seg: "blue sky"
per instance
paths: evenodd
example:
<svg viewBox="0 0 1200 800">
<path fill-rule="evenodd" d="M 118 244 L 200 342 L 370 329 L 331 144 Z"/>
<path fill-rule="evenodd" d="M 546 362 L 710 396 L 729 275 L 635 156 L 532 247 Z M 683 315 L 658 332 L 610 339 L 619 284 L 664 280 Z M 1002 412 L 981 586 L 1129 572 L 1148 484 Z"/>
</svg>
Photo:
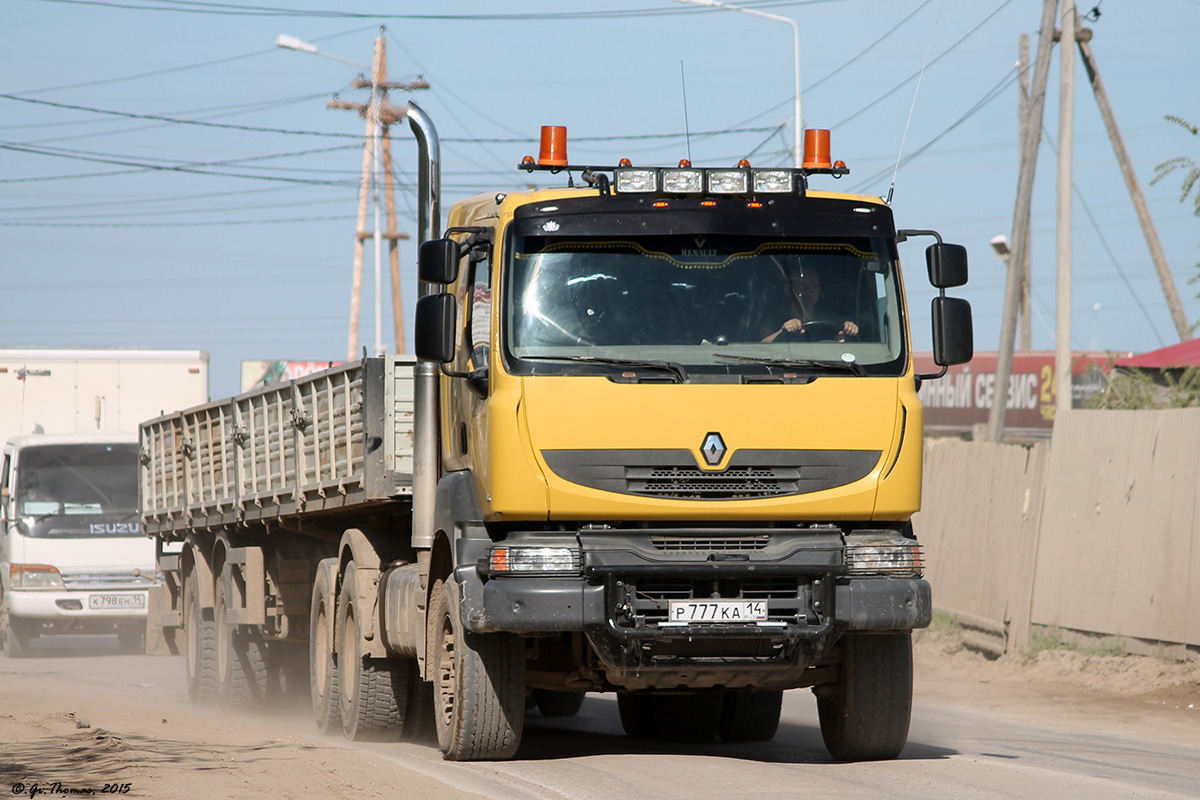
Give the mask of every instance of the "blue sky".
<svg viewBox="0 0 1200 800">
<path fill-rule="evenodd" d="M 272 46 L 279 33 L 293 35 L 345 60 L 368 64 L 382 24 L 391 81 L 425 78 L 432 88 L 413 94 L 443 137 L 443 212 L 458 197 L 524 186 L 530 178 L 514 165 L 536 147 L 541 124 L 567 125 L 571 162 L 669 164 L 689 155 L 698 165 L 790 164 L 794 52 L 790 25 L 729 11 L 705 9 L 670 0 L 511 0 L 507 2 L 191 2 L 187 0 L 6 0 L 0 30 L 0 253 L 6 303 L 0 346 L 118 346 L 209 350 L 213 397 L 236 393 L 243 359 L 335 360 L 345 358 L 363 123 L 353 112 L 326 109 L 330 96 L 362 103 L 354 65 Z M 814 181 L 814 187 L 886 195 L 900 155 L 893 206 L 900 227 L 933 228 L 969 249 L 973 278 L 963 291 L 974 307 L 977 351 L 997 348 L 1004 288 L 1003 266 L 988 245 L 995 234 L 1010 235 L 1017 178 L 1017 60 L 1019 34 L 1029 33 L 1032 58 L 1043 4 L 1038 0 L 812 0 L 801 2 L 746 1 L 744 6 L 793 19 L 800 25 L 802 124 L 832 129 L 833 157 L 848 162 L 849 177 Z M 1190 322 L 1200 318 L 1196 284 L 1200 222 L 1179 199 L 1180 175 L 1150 187 L 1155 165 L 1179 154 L 1200 158 L 1200 140 L 1163 119 L 1171 113 L 1198 123 L 1200 0 L 1100 0 L 1092 47 Z M 1073 226 L 1073 347 L 1144 352 L 1179 340 L 1082 65 L 1077 62 Z M 1033 204 L 1033 347 L 1054 347 L 1059 59 L 1055 48 Z M 415 148 L 406 124 L 393 129 L 401 231 L 414 233 Z M 919 243 L 904 249 L 916 348 L 928 349 L 928 287 L 924 282 Z M 373 248 L 367 243 L 360 346 L 374 343 Z M 415 244 L 400 247 L 407 321 L 415 298 Z M 381 329 L 393 350 L 387 299 Z"/>
</svg>

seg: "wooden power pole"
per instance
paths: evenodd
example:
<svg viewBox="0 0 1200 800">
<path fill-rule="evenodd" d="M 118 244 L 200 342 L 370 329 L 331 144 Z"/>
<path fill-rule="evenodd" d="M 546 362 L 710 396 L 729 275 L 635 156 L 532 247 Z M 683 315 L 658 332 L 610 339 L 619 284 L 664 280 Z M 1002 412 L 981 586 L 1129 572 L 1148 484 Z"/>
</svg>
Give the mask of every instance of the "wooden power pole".
<svg viewBox="0 0 1200 800">
<path fill-rule="evenodd" d="M 1071 407 L 1070 322 L 1070 129 L 1073 125 L 1074 56 L 1066 51 L 1078 47 L 1128 191 L 1136 211 L 1174 323 L 1181 342 L 1192 337 L 1173 278 L 1102 81 L 1090 43 L 1094 32 L 1077 26 L 1074 2 L 1064 0 L 1062 32 L 1052 29 L 1059 0 L 1044 0 L 1043 18 L 1031 92 L 1021 106 L 1020 168 L 1009 271 L 993 399 L 987 430 L 988 439 L 998 442 L 1003 429 L 1018 309 L 1028 325 L 1029 297 L 1020 295 L 1022 282 L 1028 290 L 1029 228 L 1031 192 L 1041 130 L 1045 90 L 1052 41 L 1061 39 L 1064 44 L 1062 91 L 1064 107 L 1060 108 L 1059 197 L 1059 294 L 1056 345 L 1057 412 Z M 1026 330 L 1022 330 L 1022 347 L 1029 347 Z"/>
<path fill-rule="evenodd" d="M 987 427 L 987 438 L 991 441 L 1000 441 L 1004 424 L 1020 294 L 1020 267 L 1029 260 L 1031 199 L 1044 112 L 1046 90 L 1053 45 L 1057 0 L 1045 0 L 1027 116 L 1019 148 L 1020 166 L 1012 232 L 1000 343 L 998 350 L 995 386 Z"/>
<path fill-rule="evenodd" d="M 402 292 L 399 274 L 398 242 L 409 238 L 408 234 L 397 232 L 390 141 L 390 125 L 404 119 L 407 109 L 390 105 L 387 101 L 387 93 L 391 88 L 409 91 L 429 88 L 429 84 L 423 80 L 405 83 L 387 82 L 385 40 L 382 34 L 376 38 L 371 81 L 361 78 L 353 83 L 354 88 L 371 89 L 371 102 L 364 104 L 347 102 L 334 98 L 328 102 L 327 107 L 357 111 L 366 121 L 356 229 L 347 360 L 354 360 L 357 356 L 361 309 L 364 242 L 371 238 L 377 243 L 376 260 L 380 259 L 379 242 L 387 238 L 389 246 L 391 289 L 396 349 L 397 353 L 405 353 Z M 386 232 L 379 231 L 378 201 L 379 179 L 373 176 L 377 159 L 382 162 L 381 169 L 385 188 L 387 228 Z M 373 231 L 368 231 L 366 222 L 369 198 L 374 194 L 376 198 L 376 223 Z M 376 309 L 377 325 L 380 307 L 378 272 L 381 266 L 377 263 Z"/>
</svg>

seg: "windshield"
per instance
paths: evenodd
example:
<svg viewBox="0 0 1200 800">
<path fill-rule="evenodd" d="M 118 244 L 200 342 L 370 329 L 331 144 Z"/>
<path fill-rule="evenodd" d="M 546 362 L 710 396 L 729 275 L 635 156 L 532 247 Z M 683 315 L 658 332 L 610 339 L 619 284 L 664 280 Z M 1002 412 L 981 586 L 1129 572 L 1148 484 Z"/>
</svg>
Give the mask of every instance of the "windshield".
<svg viewBox="0 0 1200 800">
<path fill-rule="evenodd" d="M 31 535 L 54 536 L 79 535 L 123 535 L 138 534 L 136 519 L 137 509 L 137 445 L 132 443 L 116 444 L 71 444 L 31 446 L 20 451 L 16 481 L 17 514 L 26 520 Z"/>
<path fill-rule="evenodd" d="M 507 257 L 505 346 L 510 368 L 518 374 L 553 371 L 601 371 L 605 361 L 658 362 L 685 368 L 688 376 L 718 373 L 751 373 L 783 369 L 897 376 L 903 372 L 904 341 L 894 252 L 884 238 L 814 239 L 775 239 L 748 236 L 688 234 L 617 238 L 512 237 Z"/>
</svg>

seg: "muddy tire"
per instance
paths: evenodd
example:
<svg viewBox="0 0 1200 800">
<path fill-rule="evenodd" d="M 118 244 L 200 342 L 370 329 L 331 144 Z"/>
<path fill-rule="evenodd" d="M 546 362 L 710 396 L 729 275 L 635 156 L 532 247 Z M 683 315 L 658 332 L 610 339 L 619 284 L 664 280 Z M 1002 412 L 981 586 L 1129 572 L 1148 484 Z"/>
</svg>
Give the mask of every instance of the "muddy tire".
<svg viewBox="0 0 1200 800">
<path fill-rule="evenodd" d="M 731 691 L 726 694 L 723 701 L 718 730 L 718 734 L 721 740 L 727 742 L 762 742 L 771 740 L 777 732 L 781 711 L 783 691 L 752 692 L 748 691 Z"/>
<path fill-rule="evenodd" d="M 508 759 L 514 755 L 520 743 L 525 718 L 524 651 L 519 637 L 507 633 L 477 634 L 466 631 L 461 623 L 459 587 L 452 579 L 445 583 L 438 581 L 433 588 L 434 632 L 436 639 L 431 649 L 434 660 L 429 673 L 434 677 L 435 699 L 435 722 L 439 745 L 446 759 L 455 761 Z"/>
<path fill-rule="evenodd" d="M 721 715 L 723 698 L 720 693 L 688 695 L 651 695 L 652 707 L 657 736 L 665 741 L 684 743 L 710 743 L 716 736 Z"/>
<path fill-rule="evenodd" d="M 257 626 L 234 624 L 228 621 L 228 613 L 234 601 L 233 576 L 226 568 L 217 582 L 214 615 L 214 625 L 217 677 L 217 700 L 220 707 L 257 708 L 265 706 L 268 681 L 267 644 Z"/>
<path fill-rule="evenodd" d="M 199 580 L 196 568 L 192 566 L 185 575 L 183 595 L 184 649 L 185 672 L 189 698 L 194 703 L 204 705 L 215 703 L 217 696 L 217 681 L 215 625 L 211 616 L 205 614 L 202 607 Z"/>
<path fill-rule="evenodd" d="M 571 717 L 577 715 L 581 708 L 585 697 L 585 692 L 569 691 L 561 691 L 545 689 L 533 689 L 532 694 L 535 705 L 543 717 Z"/>
<path fill-rule="evenodd" d="M 654 719 L 652 704 L 652 697 L 648 695 L 620 692 L 617 696 L 618 712 L 623 729 L 628 736 L 640 739 L 651 738 L 655 735 L 657 730 Z"/>
<path fill-rule="evenodd" d="M 357 595 L 357 573 L 355 563 L 350 561 L 344 572 L 337 606 L 338 666 L 338 709 L 343 732 L 347 739 L 358 741 L 399 741 L 402 734 L 412 675 L 416 667 L 415 660 L 370 658 L 364 651 L 361 626 L 367 622 L 369 610 L 360 607 Z"/>
<path fill-rule="evenodd" d="M 314 583 L 310 608 L 309 651 L 308 669 L 311 702 L 315 721 L 319 732 L 330 733 L 340 730 L 339 693 L 338 673 L 334 650 L 334 643 L 336 612 L 336 559 L 327 559 L 319 564 Z M 333 569 L 328 568 L 327 562 L 333 562 Z"/>
<path fill-rule="evenodd" d="M 911 633 L 846 634 L 841 641 L 842 655 L 838 684 L 816 688 L 821 733 L 826 746 L 833 758 L 840 761 L 882 760 L 896 758 L 906 745 L 911 712 L 912 692 L 912 654 Z"/>
</svg>

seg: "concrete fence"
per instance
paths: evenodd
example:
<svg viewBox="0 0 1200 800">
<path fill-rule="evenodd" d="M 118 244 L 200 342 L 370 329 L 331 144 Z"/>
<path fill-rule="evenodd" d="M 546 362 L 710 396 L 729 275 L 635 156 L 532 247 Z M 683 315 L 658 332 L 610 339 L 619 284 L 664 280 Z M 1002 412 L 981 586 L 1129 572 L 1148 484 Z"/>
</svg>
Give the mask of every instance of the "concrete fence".
<svg viewBox="0 0 1200 800">
<path fill-rule="evenodd" d="M 1056 424 L 1050 441 L 1028 446 L 929 438 L 926 445 L 923 507 L 913 522 L 924 547 L 935 607 L 955 614 L 966 629 L 966 636 L 982 649 L 1000 652 L 1025 647 L 1033 629 L 1050 628 L 1084 637 L 1119 637 L 1130 651 L 1181 658 L 1200 655 L 1200 408 L 1156 411 L 1074 411 Z"/>
</svg>

